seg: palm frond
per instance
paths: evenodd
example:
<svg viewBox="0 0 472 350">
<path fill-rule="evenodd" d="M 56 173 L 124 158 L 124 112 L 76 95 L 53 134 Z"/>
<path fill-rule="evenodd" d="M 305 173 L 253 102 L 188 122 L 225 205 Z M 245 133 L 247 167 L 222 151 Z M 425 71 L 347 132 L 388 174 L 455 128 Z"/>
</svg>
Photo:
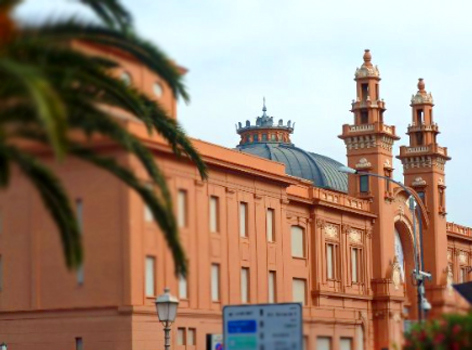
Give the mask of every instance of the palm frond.
<svg viewBox="0 0 472 350">
<path fill-rule="evenodd" d="M 52 147 L 58 157 L 62 159 L 66 151 L 66 132 L 67 128 L 66 119 L 66 109 L 61 99 L 49 83 L 48 79 L 42 75 L 40 71 L 29 65 L 22 64 L 6 58 L 0 58 L 0 77 L 2 82 L 0 90 L 7 91 L 11 85 L 20 82 L 31 99 L 35 103 L 36 113 L 35 113 L 47 132 Z"/>
<path fill-rule="evenodd" d="M 54 41 L 60 41 L 81 40 L 120 50 L 132 56 L 145 65 L 164 80 L 169 86 L 176 98 L 182 97 L 185 101 L 189 101 L 189 96 L 183 82 L 183 77 L 178 68 L 164 52 L 149 42 L 142 39 L 131 33 L 124 33 L 98 25 L 79 22 L 75 20 L 48 24 L 40 28 L 25 29 L 22 34 L 27 36 L 34 35 L 45 40 Z"/>
<path fill-rule="evenodd" d="M 124 32 L 128 32 L 131 30 L 132 22 L 132 18 L 130 14 L 122 5 L 119 0 L 78 0 L 82 3 L 90 7 L 99 17 L 104 22 L 111 28 L 119 29 Z"/>
<path fill-rule="evenodd" d="M 52 171 L 34 157 L 22 152 L 17 148 L 0 143 L 0 152 L 4 157 L 17 164 L 20 169 L 31 181 L 38 191 L 44 204 L 49 211 L 60 231 L 62 245 L 67 267 L 72 268 L 78 267 L 82 261 L 82 247 L 78 224 L 74 213 L 71 207 L 69 199 L 61 183 L 60 179 L 56 177 Z"/>
<path fill-rule="evenodd" d="M 152 213 L 154 218 L 162 230 L 165 239 L 173 257 L 175 268 L 175 274 L 178 275 L 186 276 L 187 272 L 187 261 L 185 253 L 179 239 L 176 222 L 173 214 L 146 185 L 141 183 L 132 172 L 120 165 L 112 158 L 108 158 L 99 156 L 93 151 L 78 145 L 74 145 L 71 149 L 71 153 L 78 157 L 106 170 L 117 177 L 137 193 L 148 207 Z"/>
</svg>

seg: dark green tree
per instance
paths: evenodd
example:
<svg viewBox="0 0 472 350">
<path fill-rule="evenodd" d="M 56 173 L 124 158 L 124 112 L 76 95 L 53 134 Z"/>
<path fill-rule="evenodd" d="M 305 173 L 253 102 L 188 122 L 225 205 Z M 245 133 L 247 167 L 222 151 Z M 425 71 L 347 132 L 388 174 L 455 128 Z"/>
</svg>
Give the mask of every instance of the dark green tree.
<svg viewBox="0 0 472 350">
<path fill-rule="evenodd" d="M 67 157 L 77 157 L 112 174 L 138 193 L 149 208 L 162 231 L 173 256 L 176 274 L 186 274 L 187 268 L 185 254 L 180 243 L 170 195 L 164 176 L 155 161 L 153 154 L 107 110 L 120 109 L 131 113 L 144 123 L 149 133 L 157 132 L 168 142 L 175 154 L 187 157 L 195 163 L 202 178 L 206 178 L 206 167 L 179 124 L 156 102 L 112 75 L 111 70 L 119 65 L 111 58 L 93 56 L 72 48 L 70 42 L 79 41 L 119 50 L 134 57 L 162 78 L 168 85 L 176 97 L 188 101 L 188 96 L 179 70 L 163 52 L 151 43 L 134 34 L 130 15 L 118 0 L 77 0 L 97 13 L 98 21 L 85 22 L 72 19 L 68 19 L 36 25 L 18 25 L 10 15 L 22 0 L 0 0 L 0 187 L 6 188 L 10 183 L 11 168 L 14 163 L 27 176 L 38 192 L 59 230 L 65 259 L 68 268 L 75 268 L 81 264 L 83 255 L 77 219 L 67 194 L 57 175 L 39 158 L 22 148 L 22 141 L 40 143 L 51 149 L 57 162 L 61 162 Z M 74 140 L 70 134 L 78 132 L 88 136 L 100 135 L 111 139 L 125 150 L 136 156 L 145 168 L 157 191 L 151 189 L 139 180 L 132 170 L 121 165 L 115 159 L 100 154 L 94 150 L 91 144 Z"/>
</svg>

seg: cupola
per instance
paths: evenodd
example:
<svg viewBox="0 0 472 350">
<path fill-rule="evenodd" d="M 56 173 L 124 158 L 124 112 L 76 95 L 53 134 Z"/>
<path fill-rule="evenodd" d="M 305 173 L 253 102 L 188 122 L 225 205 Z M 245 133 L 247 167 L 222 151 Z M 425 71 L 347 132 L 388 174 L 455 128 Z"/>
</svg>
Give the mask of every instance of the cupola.
<svg viewBox="0 0 472 350">
<path fill-rule="evenodd" d="M 239 145 L 245 145 L 259 143 L 274 143 L 291 144 L 290 135 L 294 130 L 295 123 L 293 123 L 289 120 L 285 125 L 283 120 L 279 119 L 277 123 L 274 123 L 274 117 L 267 115 L 267 109 L 265 101 L 263 97 L 263 102 L 262 115 L 256 118 L 256 123 L 252 125 L 249 120 L 246 121 L 244 127 L 240 121 L 236 127 L 236 131 L 241 137 Z"/>
</svg>

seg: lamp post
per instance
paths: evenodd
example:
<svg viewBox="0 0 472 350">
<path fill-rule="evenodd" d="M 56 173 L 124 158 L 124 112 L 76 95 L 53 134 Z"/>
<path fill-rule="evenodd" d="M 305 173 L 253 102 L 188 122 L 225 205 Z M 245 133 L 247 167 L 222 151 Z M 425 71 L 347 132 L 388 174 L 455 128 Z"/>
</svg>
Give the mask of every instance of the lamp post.
<svg viewBox="0 0 472 350">
<path fill-rule="evenodd" d="M 416 230 L 416 208 L 418 204 L 416 199 L 408 188 L 402 183 L 385 176 L 373 173 L 358 171 L 355 169 L 343 166 L 337 169 L 339 171 L 348 174 L 365 175 L 380 178 L 394 183 L 401 187 L 404 191 L 408 193 L 410 197 L 410 206 L 412 213 L 413 224 L 414 250 L 415 251 L 414 256 L 415 269 L 413 272 L 413 277 L 416 283 L 418 303 L 418 318 L 421 323 L 423 316 L 423 311 L 428 311 L 431 309 L 431 305 L 426 298 L 424 284 L 425 279 L 431 279 L 431 274 L 422 271 L 423 266 L 420 267 L 420 257 L 418 257 L 418 248 Z M 420 255 L 421 253 L 421 263 L 423 260 L 423 252 L 421 248 Z M 420 236 L 422 233 L 420 229 Z"/>
<path fill-rule="evenodd" d="M 3 341 L 0 345 L 0 350 L 7 350 L 8 347 L 6 343 L 4 342 Z"/>
<path fill-rule="evenodd" d="M 164 326 L 165 341 L 165 350 L 170 350 L 170 335 L 171 325 L 174 321 L 176 317 L 179 300 L 176 297 L 170 294 L 170 289 L 165 287 L 163 294 L 156 298 L 155 303 L 158 316 L 159 320 Z"/>
</svg>

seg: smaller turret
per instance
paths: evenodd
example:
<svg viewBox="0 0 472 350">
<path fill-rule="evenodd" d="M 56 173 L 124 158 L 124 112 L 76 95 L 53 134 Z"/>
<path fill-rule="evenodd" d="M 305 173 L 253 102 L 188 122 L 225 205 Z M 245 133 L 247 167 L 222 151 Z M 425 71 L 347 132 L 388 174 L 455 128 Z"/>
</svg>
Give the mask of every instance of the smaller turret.
<svg viewBox="0 0 472 350">
<path fill-rule="evenodd" d="M 240 121 L 236 127 L 237 133 L 242 136 L 239 145 L 243 145 L 262 142 L 267 143 L 278 143 L 291 144 L 290 137 L 294 130 L 295 123 L 293 123 L 289 120 L 285 126 L 282 119 L 279 119 L 277 125 L 274 125 L 274 117 L 267 115 L 267 109 L 265 101 L 265 98 L 263 98 L 262 116 L 257 117 L 255 125 L 252 125 L 248 119 L 243 127 Z"/>
</svg>

